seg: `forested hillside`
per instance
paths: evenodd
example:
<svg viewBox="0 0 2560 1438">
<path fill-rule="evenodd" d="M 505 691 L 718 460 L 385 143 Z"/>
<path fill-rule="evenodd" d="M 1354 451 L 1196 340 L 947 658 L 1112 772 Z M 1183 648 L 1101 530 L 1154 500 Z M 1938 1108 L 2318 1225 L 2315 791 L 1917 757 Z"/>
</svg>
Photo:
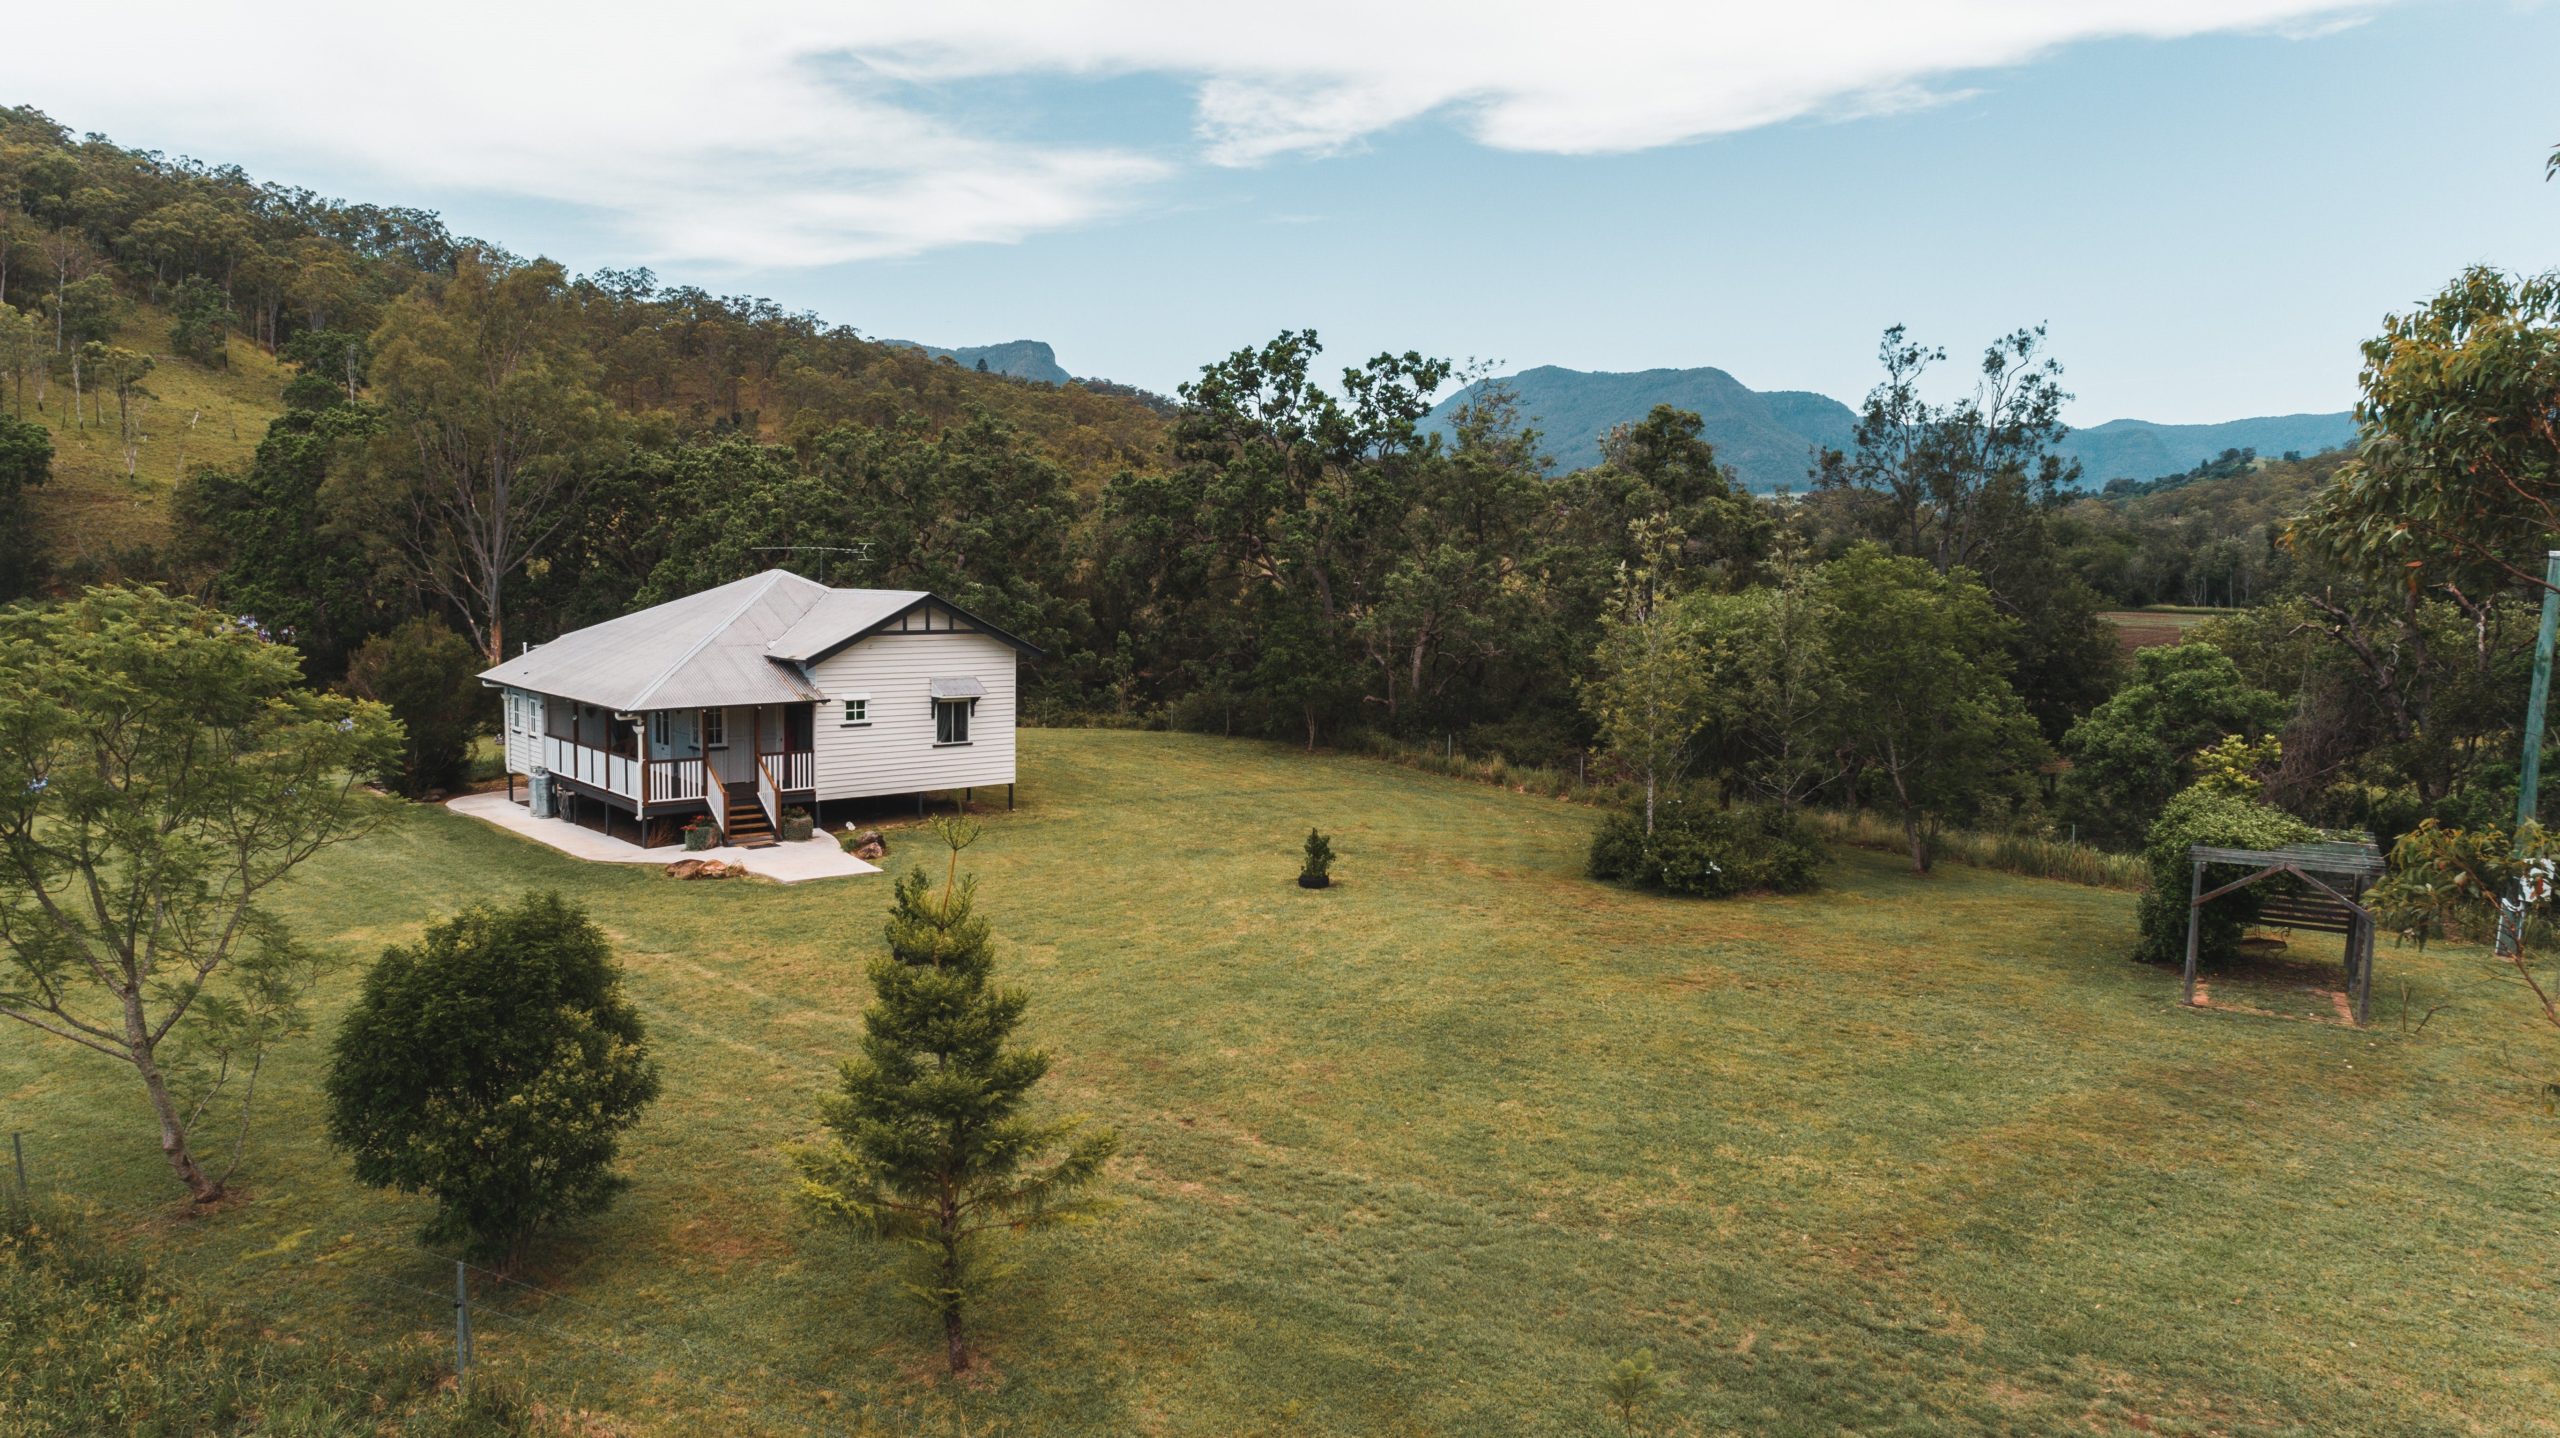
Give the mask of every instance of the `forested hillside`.
<svg viewBox="0 0 2560 1438">
<path fill-rule="evenodd" d="M 188 468 L 242 462 L 285 408 L 286 383 L 297 363 L 307 376 L 305 407 L 325 383 L 361 392 L 376 330 L 405 302 L 432 303 L 471 255 L 498 269 L 523 265 L 496 246 L 454 235 L 429 211 L 337 201 L 219 167 L 76 138 L 41 114 L 25 109 L 0 112 L 0 297 L 18 317 L 0 336 L 0 375 L 14 412 L 52 432 L 56 478 L 32 496 L 38 536 L 70 578 L 157 574 L 182 565 L 165 547 L 171 486 Z M 1163 419 L 1136 396 L 1028 383 L 889 344 L 762 299 L 663 285 L 645 271 L 574 276 L 547 265 L 537 299 L 547 344 L 580 357 L 575 382 L 623 421 L 633 442 L 657 450 L 727 435 L 792 445 L 846 424 L 889 426 L 929 438 L 983 416 L 1090 494 L 1115 472 L 1163 462 Z"/>
<path fill-rule="evenodd" d="M 2246 450 L 2234 450 L 2191 470 L 2139 484 L 2111 486 L 2106 495 L 2076 497 L 2056 517 L 2056 533 L 2076 573 L 2110 601 L 2128 607 L 2160 604 L 2246 606 L 2276 591 L 2290 561 L 2282 540 L 2288 524 L 2303 514 L 2350 456 L 2346 451 L 2267 461 Z"/>
</svg>

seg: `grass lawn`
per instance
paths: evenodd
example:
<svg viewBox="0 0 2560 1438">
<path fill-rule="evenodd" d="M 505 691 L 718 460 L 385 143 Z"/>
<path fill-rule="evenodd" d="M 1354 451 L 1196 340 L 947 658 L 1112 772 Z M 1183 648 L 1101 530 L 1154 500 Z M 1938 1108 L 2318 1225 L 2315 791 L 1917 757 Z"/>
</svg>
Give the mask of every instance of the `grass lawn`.
<svg viewBox="0 0 2560 1438">
<path fill-rule="evenodd" d="M 1118 1212 L 1100 1227 L 1023 1246 L 1020 1284 L 983 1313 L 984 1377 L 956 1385 L 936 1375 L 936 1342 L 874 1249 L 811 1228 L 791 1207 L 783 1145 L 812 1135 L 814 1104 L 855 1035 L 888 882 L 694 885 L 567 859 L 438 810 L 310 866 L 287 900 L 302 933 L 359 960 L 469 898 L 545 883 L 583 895 L 614 934 L 662 1050 L 667 1094 L 628 1144 L 629 1194 L 525 1277 L 558 1294 L 492 1295 L 479 1315 L 484 1357 L 639 1433 L 1297 1434 L 1607 1434 L 1595 1378 L 1616 1357 L 1649 1348 L 1681 1387 L 1658 1411 L 1666 1432 L 1775 1434 L 2136 1433 L 2380 1435 L 2560 1432 L 2552 1231 L 2560 1214 L 2560 1131 L 2539 1091 L 2560 1050 L 2466 953 L 2384 951 L 2372 1032 L 2177 1009 L 2170 976 L 2128 964 L 2130 897 L 1954 867 L 1918 881 L 1886 855 L 1845 851 L 1820 895 L 1711 905 L 1628 895 L 1579 876 L 1593 811 L 1363 760 L 1178 735 L 1036 730 L 1023 735 L 1024 803 L 971 852 L 1010 977 L 1034 992 L 1029 1028 L 1058 1054 L 1050 1098 L 1122 1129 Z M 386 1338 L 444 1327 L 451 1269 L 411 1246 L 422 1204 L 357 1189 L 318 1138 L 317 1072 L 354 966 L 325 986 L 321 1030 L 272 1069 L 240 1207 L 183 1220 L 130 1077 L 22 1029 L 0 1035 L 0 1122 L 27 1130 L 38 1182 L 87 1195 L 180 1270 L 296 1327 Z M 1309 823 L 1337 834 L 1340 887 L 1310 894 L 1291 882 Z M 2403 982 L 2416 1009 L 2452 1002 L 2414 1037 L 2399 1032 Z"/>
</svg>

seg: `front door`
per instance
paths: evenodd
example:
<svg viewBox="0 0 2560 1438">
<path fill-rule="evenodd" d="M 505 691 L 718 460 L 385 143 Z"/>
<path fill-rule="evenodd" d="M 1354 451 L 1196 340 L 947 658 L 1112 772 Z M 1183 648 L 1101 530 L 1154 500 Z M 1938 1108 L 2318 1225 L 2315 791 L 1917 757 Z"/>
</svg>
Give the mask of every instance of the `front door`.
<svg viewBox="0 0 2560 1438">
<path fill-rule="evenodd" d="M 705 709 L 703 716 L 704 749 L 710 771 L 721 783 L 732 785 L 752 784 L 755 779 L 756 748 L 752 708 Z"/>
</svg>

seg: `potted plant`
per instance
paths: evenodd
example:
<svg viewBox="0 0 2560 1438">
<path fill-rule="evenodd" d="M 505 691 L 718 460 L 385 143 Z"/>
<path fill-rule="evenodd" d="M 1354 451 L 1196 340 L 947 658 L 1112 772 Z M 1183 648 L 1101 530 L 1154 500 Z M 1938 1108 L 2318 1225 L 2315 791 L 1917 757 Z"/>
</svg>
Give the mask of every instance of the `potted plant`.
<svg viewBox="0 0 2560 1438">
<path fill-rule="evenodd" d="M 814 833 L 814 818 L 805 808 L 795 806 L 784 810 L 780 817 L 780 839 L 785 842 L 800 842 L 810 840 Z"/>
<path fill-rule="evenodd" d="M 1328 887 L 1330 883 L 1329 870 L 1335 856 L 1330 840 L 1312 827 L 1304 845 L 1304 855 L 1298 883 L 1302 888 L 1317 889 Z"/>
<path fill-rule="evenodd" d="M 696 816 L 685 824 L 682 831 L 684 849 L 689 852 L 707 851 L 715 846 L 719 831 L 710 822 L 708 816 Z"/>
</svg>

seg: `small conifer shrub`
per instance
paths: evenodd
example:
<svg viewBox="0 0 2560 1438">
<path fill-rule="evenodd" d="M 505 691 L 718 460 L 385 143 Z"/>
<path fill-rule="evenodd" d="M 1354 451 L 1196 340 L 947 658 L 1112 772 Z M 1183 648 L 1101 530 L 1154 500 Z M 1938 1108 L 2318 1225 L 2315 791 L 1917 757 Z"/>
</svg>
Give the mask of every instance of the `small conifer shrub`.
<svg viewBox="0 0 2560 1438">
<path fill-rule="evenodd" d="M 1314 889 L 1328 887 L 1330 883 L 1329 870 L 1335 856 L 1331 841 L 1317 829 L 1311 828 L 1304 845 L 1304 856 L 1298 881 L 1301 887 Z"/>
</svg>

